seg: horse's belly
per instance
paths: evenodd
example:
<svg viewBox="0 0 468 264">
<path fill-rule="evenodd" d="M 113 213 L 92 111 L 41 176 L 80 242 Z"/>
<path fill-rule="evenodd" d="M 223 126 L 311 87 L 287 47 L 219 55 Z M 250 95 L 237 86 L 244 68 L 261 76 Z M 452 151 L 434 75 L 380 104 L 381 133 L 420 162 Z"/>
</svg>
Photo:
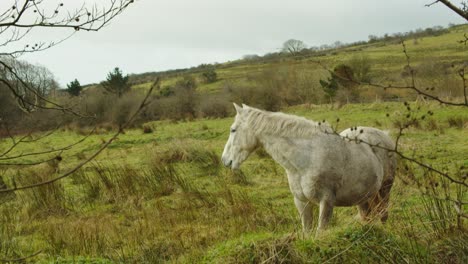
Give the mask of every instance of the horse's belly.
<svg viewBox="0 0 468 264">
<path fill-rule="evenodd" d="M 352 183 L 347 184 L 342 186 L 341 188 L 336 191 L 336 197 L 335 206 L 353 206 L 361 203 L 367 201 L 371 197 L 376 194 L 379 190 L 381 185 L 381 177 L 374 176 L 369 178 L 367 181 L 359 181 Z"/>
<path fill-rule="evenodd" d="M 347 197 L 336 198 L 335 206 L 347 207 L 348 206 L 354 206 L 362 203 L 363 202 L 368 200 L 371 196 L 375 194 L 375 192 L 371 194 L 368 194 L 354 195 Z"/>
</svg>

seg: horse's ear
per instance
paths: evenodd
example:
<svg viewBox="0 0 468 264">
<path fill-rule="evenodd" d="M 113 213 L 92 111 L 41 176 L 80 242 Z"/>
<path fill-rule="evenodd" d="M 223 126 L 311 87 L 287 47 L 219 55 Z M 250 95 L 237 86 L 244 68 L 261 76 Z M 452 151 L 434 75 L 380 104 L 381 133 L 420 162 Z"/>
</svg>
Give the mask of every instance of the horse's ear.
<svg viewBox="0 0 468 264">
<path fill-rule="evenodd" d="M 235 107 L 236 111 L 238 114 L 242 113 L 243 110 L 241 106 L 240 106 L 235 103 L 233 103 L 234 107 Z"/>
<path fill-rule="evenodd" d="M 244 104 L 242 104 L 243 109 L 249 109 L 250 107 L 248 105 Z"/>
</svg>

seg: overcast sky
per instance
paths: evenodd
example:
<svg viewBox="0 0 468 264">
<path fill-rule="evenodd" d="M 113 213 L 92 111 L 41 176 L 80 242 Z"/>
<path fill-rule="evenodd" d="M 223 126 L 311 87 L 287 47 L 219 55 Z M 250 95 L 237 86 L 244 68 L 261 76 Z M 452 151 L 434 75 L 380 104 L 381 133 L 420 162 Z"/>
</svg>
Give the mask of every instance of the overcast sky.
<svg viewBox="0 0 468 264">
<path fill-rule="evenodd" d="M 42 64 L 51 70 L 62 85 L 76 78 L 83 84 L 102 81 L 111 69 L 118 66 L 126 73 L 139 73 L 189 67 L 204 63 L 223 62 L 240 58 L 247 54 L 262 54 L 278 51 L 284 41 L 293 38 L 301 40 L 310 46 L 330 44 L 336 41 L 349 42 L 368 39 L 369 34 L 378 35 L 401 32 L 438 25 L 446 26 L 450 23 L 463 23 L 464 21 L 441 4 L 425 7 L 430 0 L 332 0 L 323 1 L 309 0 L 139 0 L 113 21 L 110 25 L 98 32 L 79 32 L 63 43 L 49 50 L 20 57 L 30 62 Z M 34 37 L 43 40 L 58 40 L 66 32 L 58 31 L 52 33 L 48 31 L 36 31 Z"/>
</svg>

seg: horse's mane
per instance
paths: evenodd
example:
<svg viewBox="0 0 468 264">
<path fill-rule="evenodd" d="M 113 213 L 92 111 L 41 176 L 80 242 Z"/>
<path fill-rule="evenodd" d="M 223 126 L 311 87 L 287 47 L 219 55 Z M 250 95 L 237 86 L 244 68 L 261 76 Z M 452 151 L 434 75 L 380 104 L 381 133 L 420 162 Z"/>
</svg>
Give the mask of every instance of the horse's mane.
<svg viewBox="0 0 468 264">
<path fill-rule="evenodd" d="M 305 118 L 279 112 L 270 112 L 257 109 L 252 107 L 244 106 L 243 110 L 242 118 L 256 134 L 265 134 L 286 137 L 308 138 L 324 132 L 332 132 L 332 129 L 329 124 L 322 122 L 316 122 Z"/>
</svg>

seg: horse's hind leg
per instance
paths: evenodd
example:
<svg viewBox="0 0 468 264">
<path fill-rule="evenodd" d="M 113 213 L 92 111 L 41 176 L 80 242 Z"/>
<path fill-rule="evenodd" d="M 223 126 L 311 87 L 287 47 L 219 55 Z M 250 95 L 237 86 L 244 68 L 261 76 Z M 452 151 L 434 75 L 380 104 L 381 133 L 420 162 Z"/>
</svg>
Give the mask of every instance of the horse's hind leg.
<svg viewBox="0 0 468 264">
<path fill-rule="evenodd" d="M 366 222 L 371 220 L 375 217 L 379 217 L 382 222 L 386 222 L 388 218 L 388 209 L 389 203 L 390 193 L 393 183 L 393 178 L 387 180 L 383 182 L 382 186 L 378 193 L 377 193 L 372 197 L 368 200 L 358 205 L 359 213 L 362 221 Z"/>
<path fill-rule="evenodd" d="M 309 234 L 311 232 L 312 228 L 312 205 L 310 201 L 304 202 L 294 197 L 294 201 L 297 209 L 301 217 L 302 223 L 303 231 L 305 234 Z"/>
<path fill-rule="evenodd" d="M 379 195 L 381 199 L 379 206 L 379 212 L 381 216 L 381 221 L 385 223 L 388 218 L 388 209 L 390 196 L 390 192 L 393 184 L 394 179 L 392 178 L 384 181 L 380 190 L 379 191 Z"/>
<path fill-rule="evenodd" d="M 370 215 L 372 210 L 370 201 L 366 201 L 359 204 L 358 207 L 359 214 L 361 221 L 366 222 L 368 222 L 370 219 Z"/>
</svg>

